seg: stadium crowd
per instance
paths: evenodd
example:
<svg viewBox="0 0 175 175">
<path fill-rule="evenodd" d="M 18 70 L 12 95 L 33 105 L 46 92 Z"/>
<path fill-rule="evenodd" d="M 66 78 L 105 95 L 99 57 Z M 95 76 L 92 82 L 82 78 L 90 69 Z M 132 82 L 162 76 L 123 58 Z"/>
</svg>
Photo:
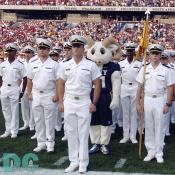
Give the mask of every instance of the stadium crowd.
<svg viewBox="0 0 175 175">
<path fill-rule="evenodd" d="M 67 41 L 70 36 L 74 34 L 84 35 L 89 35 L 95 40 L 102 40 L 107 37 L 111 36 L 115 37 L 118 42 L 122 45 L 128 41 L 132 41 L 138 43 L 142 34 L 143 26 L 142 22 L 131 24 L 120 23 L 115 20 L 108 20 L 104 22 L 100 23 L 81 23 L 76 25 L 72 24 L 69 24 L 65 22 L 51 21 L 32 20 L 28 21 L 24 21 L 16 23 L 10 22 L 0 21 L 0 37 L 2 38 L 0 41 L 0 47 L 4 47 L 6 43 L 15 42 L 19 47 L 23 47 L 28 44 L 34 46 L 35 40 L 37 38 L 50 38 L 51 42 L 55 45 L 63 45 L 64 42 Z M 175 41 L 174 37 L 175 33 L 175 24 L 163 24 L 156 22 L 151 21 L 150 26 L 149 35 L 150 43 L 157 43 L 161 44 L 165 47 L 175 49 Z"/>
<path fill-rule="evenodd" d="M 143 7 L 147 6 L 158 7 L 174 7 L 175 5 L 175 1 L 173 0 L 168 1 L 166 0 L 0 0 L 0 4 L 3 5 L 55 5 L 53 6 L 57 5 L 76 6 L 136 6 Z"/>
</svg>

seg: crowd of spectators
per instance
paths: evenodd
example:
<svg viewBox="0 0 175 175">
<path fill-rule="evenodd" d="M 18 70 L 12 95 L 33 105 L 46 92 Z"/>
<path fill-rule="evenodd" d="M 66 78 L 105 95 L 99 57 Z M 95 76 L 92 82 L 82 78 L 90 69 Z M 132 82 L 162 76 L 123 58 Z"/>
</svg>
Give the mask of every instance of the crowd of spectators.
<svg viewBox="0 0 175 175">
<path fill-rule="evenodd" d="M 70 36 L 74 34 L 78 34 L 83 36 L 90 35 L 95 41 L 99 41 L 109 36 L 114 36 L 121 46 L 125 43 L 129 41 L 133 41 L 134 42 L 139 43 L 142 33 L 143 29 L 143 23 L 141 22 L 136 23 L 132 24 L 124 23 L 120 23 L 115 20 L 109 20 L 105 22 L 99 23 L 82 23 L 75 25 L 66 23 L 66 22 L 51 21 L 34 20 L 26 21 L 16 23 L 0 21 L 0 46 L 4 46 L 7 42 L 16 42 L 19 47 L 23 47 L 29 44 L 34 46 L 36 39 L 41 37 L 50 39 L 53 45 L 62 45 L 64 41 L 67 41 Z M 159 43 L 163 45 L 167 48 L 175 49 L 175 24 L 161 24 L 157 22 L 150 22 L 149 39 L 150 43 Z"/>
<path fill-rule="evenodd" d="M 175 7 L 175 0 L 0 0 L 0 5 L 51 5 L 56 6 L 56 5 L 75 6 L 136 6 L 143 7 L 148 6 L 155 7 Z"/>
<path fill-rule="evenodd" d="M 133 6 L 144 7 L 175 7 L 175 0 L 133 0 L 132 4 Z"/>
</svg>

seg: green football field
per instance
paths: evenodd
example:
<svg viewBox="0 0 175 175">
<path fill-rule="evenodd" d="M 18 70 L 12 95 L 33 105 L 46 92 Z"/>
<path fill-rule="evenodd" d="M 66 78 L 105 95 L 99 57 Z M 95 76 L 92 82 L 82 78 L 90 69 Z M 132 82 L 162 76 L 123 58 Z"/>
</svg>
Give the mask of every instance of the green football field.
<svg viewBox="0 0 175 175">
<path fill-rule="evenodd" d="M 142 159 L 139 158 L 138 153 L 138 144 L 134 145 L 130 143 L 124 144 L 119 144 L 119 141 L 122 137 L 122 128 L 116 128 L 116 133 L 112 135 L 111 144 L 110 142 L 109 148 L 112 154 L 105 156 L 100 153 L 90 156 L 90 162 L 88 170 L 93 171 L 99 171 L 120 172 L 147 173 L 170 174 L 175 174 L 175 125 L 171 125 L 171 136 L 166 138 L 166 145 L 164 151 L 165 164 L 157 164 L 155 159 L 151 162 L 147 163 L 143 162 L 143 159 L 146 155 L 146 151 L 143 145 L 142 154 Z M 38 154 L 39 160 L 36 164 L 43 168 L 56 169 L 64 169 L 69 163 L 65 156 L 67 157 L 68 153 L 67 152 L 67 142 L 62 142 L 61 137 L 63 136 L 63 132 L 58 132 L 60 133 L 56 133 L 56 145 L 54 154 L 47 154 L 46 152 L 42 152 Z M 28 130 L 19 133 L 19 137 L 12 140 L 10 137 L 5 139 L 0 139 L 0 157 L 1 159 L 4 153 L 16 153 L 21 159 L 25 153 L 32 153 L 32 151 L 36 146 L 36 140 L 31 140 L 30 137 L 34 134 Z M 0 118 L 0 134 L 4 133 L 4 121 L 3 116 L 1 111 Z M 125 160 L 122 167 L 120 164 L 121 160 Z M 1 166 L 2 166 L 2 161 L 0 162 Z M 57 164 L 56 162 L 62 162 Z M 21 125 L 22 127 L 22 123 L 20 120 Z"/>
</svg>

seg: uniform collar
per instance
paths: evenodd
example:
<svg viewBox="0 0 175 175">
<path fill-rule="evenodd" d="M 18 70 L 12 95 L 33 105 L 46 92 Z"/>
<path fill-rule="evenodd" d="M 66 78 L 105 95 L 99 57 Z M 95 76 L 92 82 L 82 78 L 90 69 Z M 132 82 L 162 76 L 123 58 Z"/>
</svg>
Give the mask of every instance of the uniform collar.
<svg viewBox="0 0 175 175">
<path fill-rule="evenodd" d="M 47 63 L 47 62 L 51 60 L 51 58 L 49 57 L 44 61 L 46 62 L 42 62 L 40 58 L 38 56 L 39 63 L 43 64 L 43 65 Z"/>
<path fill-rule="evenodd" d="M 73 57 L 71 60 L 71 62 L 76 65 L 80 65 L 84 63 L 86 60 L 86 58 L 84 56 L 81 61 L 77 64 L 74 59 Z"/>
<path fill-rule="evenodd" d="M 130 65 L 132 65 L 136 60 L 135 61 L 133 57 L 133 60 L 130 64 L 127 58 L 126 59 L 126 63 Z"/>
<path fill-rule="evenodd" d="M 16 59 L 12 62 L 10 63 L 8 59 L 7 58 L 7 63 L 11 65 L 16 63 L 18 60 Z"/>
<path fill-rule="evenodd" d="M 151 63 L 150 62 L 149 67 L 153 70 L 157 70 L 161 69 L 162 66 L 161 61 L 158 66 L 154 69 Z"/>
</svg>

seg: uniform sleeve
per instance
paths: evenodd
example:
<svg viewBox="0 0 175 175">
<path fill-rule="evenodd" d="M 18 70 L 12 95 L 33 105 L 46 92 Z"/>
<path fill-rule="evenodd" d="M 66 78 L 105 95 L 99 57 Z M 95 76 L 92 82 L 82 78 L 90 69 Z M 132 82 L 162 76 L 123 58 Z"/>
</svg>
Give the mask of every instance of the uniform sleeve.
<svg viewBox="0 0 175 175">
<path fill-rule="evenodd" d="M 143 74 L 144 68 L 142 67 L 138 74 L 136 78 L 136 80 L 138 83 L 143 84 L 143 80 L 144 82 L 143 78 Z"/>
<path fill-rule="evenodd" d="M 100 77 L 101 77 L 101 73 L 99 69 L 95 63 L 92 64 L 92 70 L 91 68 L 92 73 L 91 71 L 92 75 L 92 80 L 94 80 Z"/>
<path fill-rule="evenodd" d="M 2 76 L 2 64 L 0 64 L 0 76 Z"/>
<path fill-rule="evenodd" d="M 63 64 L 59 66 L 59 70 L 60 68 L 59 73 L 59 78 L 60 78 L 66 81 L 67 79 L 66 75 L 65 74 L 65 68 Z"/>
<path fill-rule="evenodd" d="M 167 86 L 170 86 L 174 84 L 174 78 L 172 70 L 173 72 L 173 70 L 169 68 L 167 74 L 166 80 L 167 82 Z"/>
<path fill-rule="evenodd" d="M 31 63 L 28 64 L 27 73 L 27 78 L 32 79 L 32 68 Z"/>
<path fill-rule="evenodd" d="M 21 68 L 21 78 L 23 78 L 27 76 L 27 71 L 24 65 L 22 65 Z"/>
<path fill-rule="evenodd" d="M 57 63 L 55 67 L 56 71 L 55 69 L 55 75 L 57 81 L 60 77 L 60 68 L 61 66 Z"/>
<path fill-rule="evenodd" d="M 143 65 L 141 61 L 140 64 L 139 70 L 141 70 L 141 68 L 142 68 L 144 64 Z"/>
<path fill-rule="evenodd" d="M 175 73 L 175 69 L 172 70 L 172 74 L 174 85 L 175 83 L 175 75 L 174 77 Z"/>
</svg>

